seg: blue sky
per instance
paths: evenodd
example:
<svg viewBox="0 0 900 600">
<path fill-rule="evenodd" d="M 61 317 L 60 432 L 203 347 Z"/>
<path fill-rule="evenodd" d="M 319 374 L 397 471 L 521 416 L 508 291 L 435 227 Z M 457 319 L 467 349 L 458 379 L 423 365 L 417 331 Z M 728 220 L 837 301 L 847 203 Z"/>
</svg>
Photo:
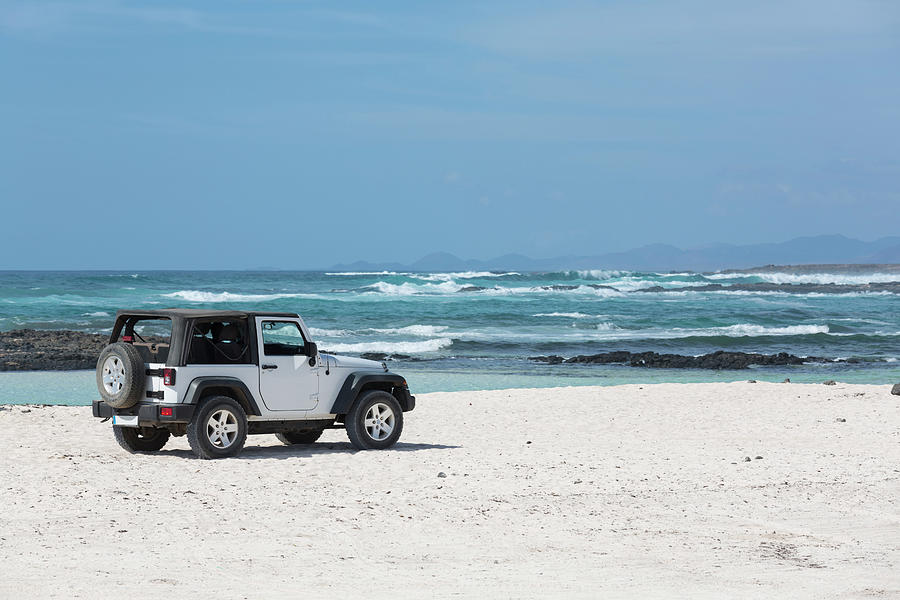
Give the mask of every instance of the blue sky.
<svg viewBox="0 0 900 600">
<path fill-rule="evenodd" d="M 514 251 L 538 257 L 617 251 L 657 241 L 687 247 L 713 242 L 754 243 L 830 232 L 867 239 L 898 234 L 900 197 L 900 2 L 887 1 L 667 2 L 324 3 L 283 0 L 275 2 L 0 2 L 0 199 L 3 205 L 0 268 L 311 268 L 362 259 L 409 262 L 431 251 L 448 251 L 466 258 L 486 258 Z"/>
</svg>

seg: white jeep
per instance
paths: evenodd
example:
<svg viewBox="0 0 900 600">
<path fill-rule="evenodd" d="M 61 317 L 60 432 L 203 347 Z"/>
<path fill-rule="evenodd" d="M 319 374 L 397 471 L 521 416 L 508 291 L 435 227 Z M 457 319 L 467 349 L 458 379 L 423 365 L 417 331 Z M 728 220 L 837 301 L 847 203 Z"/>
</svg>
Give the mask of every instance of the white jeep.
<svg viewBox="0 0 900 600">
<path fill-rule="evenodd" d="M 96 372 L 97 384 L 102 400 L 93 401 L 93 416 L 112 420 L 115 439 L 128 452 L 150 452 L 162 449 L 171 435 L 186 435 L 194 454 L 203 459 L 233 456 L 240 452 L 248 434 L 274 433 L 284 444 L 312 444 L 329 428 L 345 428 L 352 445 L 359 450 L 390 448 L 401 435 L 404 413 L 416 407 L 404 378 L 389 371 L 384 363 L 320 353 L 300 315 L 289 313 L 168 309 L 160 310 L 118 311 L 109 344 L 100 352 Z M 169 333 L 168 337 L 152 337 L 153 332 Z"/>
</svg>

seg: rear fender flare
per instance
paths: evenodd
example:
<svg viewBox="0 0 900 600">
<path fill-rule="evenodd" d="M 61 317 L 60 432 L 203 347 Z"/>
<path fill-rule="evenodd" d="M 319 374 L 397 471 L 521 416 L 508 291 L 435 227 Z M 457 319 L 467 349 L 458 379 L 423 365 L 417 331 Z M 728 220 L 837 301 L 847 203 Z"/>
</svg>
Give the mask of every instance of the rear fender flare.
<svg viewBox="0 0 900 600">
<path fill-rule="evenodd" d="M 237 402 L 241 404 L 247 414 L 261 416 L 261 412 L 255 398 L 245 383 L 238 378 L 228 377 L 198 377 L 191 381 L 184 398 L 184 404 L 195 404 L 204 396 L 206 391 L 212 388 L 224 388 Z"/>
</svg>

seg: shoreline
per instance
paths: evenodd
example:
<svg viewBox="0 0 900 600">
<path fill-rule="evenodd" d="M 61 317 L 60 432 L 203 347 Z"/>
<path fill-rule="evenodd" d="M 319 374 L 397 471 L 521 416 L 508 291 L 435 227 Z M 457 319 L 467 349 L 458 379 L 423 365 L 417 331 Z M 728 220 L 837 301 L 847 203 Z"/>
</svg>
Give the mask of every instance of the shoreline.
<svg viewBox="0 0 900 600">
<path fill-rule="evenodd" d="M 719 598 L 726 589 L 730 597 L 846 598 L 896 594 L 900 588 L 900 513 L 895 500 L 900 491 L 899 396 L 890 396 L 890 386 L 731 383 L 637 385 L 422 394 L 393 451 L 353 452 L 342 430 L 327 431 L 322 441 L 307 447 L 287 447 L 270 435 L 251 436 L 241 456 L 218 461 L 193 460 L 184 438 L 174 438 L 159 454 L 128 455 L 115 444 L 109 425 L 91 417 L 89 407 L 0 407 L 0 426 L 18 434 L 0 437 L 0 468 L 9 475 L 1 488 L 0 555 L 7 575 L 0 579 L 0 596 L 45 597 L 64 589 L 74 597 L 114 598 L 130 592 L 145 596 L 195 595 L 220 585 L 223 597 L 290 596 L 298 590 L 330 596 L 369 593 L 375 597 L 479 597 L 485 589 L 510 597 L 668 597 Z M 402 585 L 373 590 L 365 574 L 373 572 Z M 145 564 L 162 565 L 148 578 Z M 542 417 L 567 413 L 565 422 Z M 334 571 L 361 576 L 333 577 Z M 142 561 L 126 559 L 140 551 Z"/>
<path fill-rule="evenodd" d="M 25 371 L 29 372 L 93 370 L 96 366 L 97 357 L 108 342 L 109 335 L 69 330 L 18 329 L 0 332 L 0 372 Z M 729 350 L 718 350 L 697 356 L 672 353 L 640 352 L 616 350 L 590 355 L 578 355 L 567 358 L 556 355 L 546 355 L 521 357 L 522 363 L 564 364 L 623 365 L 651 369 L 701 369 L 721 371 L 743 371 L 752 366 L 799 366 L 811 364 L 863 363 L 858 358 L 843 359 L 803 356 L 780 352 L 770 354 Z M 427 359 L 406 354 L 375 352 L 350 353 L 375 361 L 394 361 L 405 364 L 427 362 L 440 359 Z M 329 352 L 326 346 L 321 352 Z"/>
</svg>

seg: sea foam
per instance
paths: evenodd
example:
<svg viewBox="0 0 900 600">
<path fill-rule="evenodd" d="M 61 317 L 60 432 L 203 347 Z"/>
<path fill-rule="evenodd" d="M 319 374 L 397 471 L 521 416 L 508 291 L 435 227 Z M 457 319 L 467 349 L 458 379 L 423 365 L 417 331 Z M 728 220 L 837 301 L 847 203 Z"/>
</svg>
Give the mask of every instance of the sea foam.
<svg viewBox="0 0 900 600">
<path fill-rule="evenodd" d="M 326 272 L 325 276 L 378 276 L 382 275 L 403 276 L 410 275 L 410 273 L 387 271 L 379 271 L 377 272 Z"/>
<path fill-rule="evenodd" d="M 821 273 L 805 274 L 780 273 L 776 272 L 760 273 L 718 273 L 706 275 L 709 280 L 738 279 L 757 277 L 768 283 L 783 284 L 827 284 L 850 285 L 861 285 L 869 283 L 887 283 L 900 281 L 900 274 L 888 273 L 846 274 Z"/>
<path fill-rule="evenodd" d="M 227 292 L 212 292 L 193 290 L 181 290 L 179 291 L 161 295 L 164 297 L 171 298 L 175 298 L 191 302 L 217 303 L 222 302 L 262 302 L 287 298 L 313 298 L 317 295 L 310 294 L 288 293 L 262 294 L 246 294 Z"/>
<path fill-rule="evenodd" d="M 392 296 L 405 296 L 443 294 L 455 293 L 464 287 L 452 281 L 448 281 L 438 284 L 426 283 L 428 284 L 414 284 L 410 283 L 394 284 L 388 282 L 380 281 L 365 287 L 368 293 L 374 293 Z"/>
<path fill-rule="evenodd" d="M 451 272 L 447 273 L 415 274 L 410 276 L 426 281 L 452 281 L 456 279 L 472 279 L 495 278 L 510 276 L 516 276 L 521 275 L 517 272 L 500 272 L 478 271 L 470 271 L 466 272 Z"/>
<path fill-rule="evenodd" d="M 338 353 L 343 352 L 351 353 L 374 352 L 380 352 L 394 354 L 416 354 L 436 352 L 451 345 L 453 341 L 449 338 L 437 338 L 422 341 L 404 342 L 378 341 L 354 343 L 327 343 L 327 350 Z"/>
</svg>

